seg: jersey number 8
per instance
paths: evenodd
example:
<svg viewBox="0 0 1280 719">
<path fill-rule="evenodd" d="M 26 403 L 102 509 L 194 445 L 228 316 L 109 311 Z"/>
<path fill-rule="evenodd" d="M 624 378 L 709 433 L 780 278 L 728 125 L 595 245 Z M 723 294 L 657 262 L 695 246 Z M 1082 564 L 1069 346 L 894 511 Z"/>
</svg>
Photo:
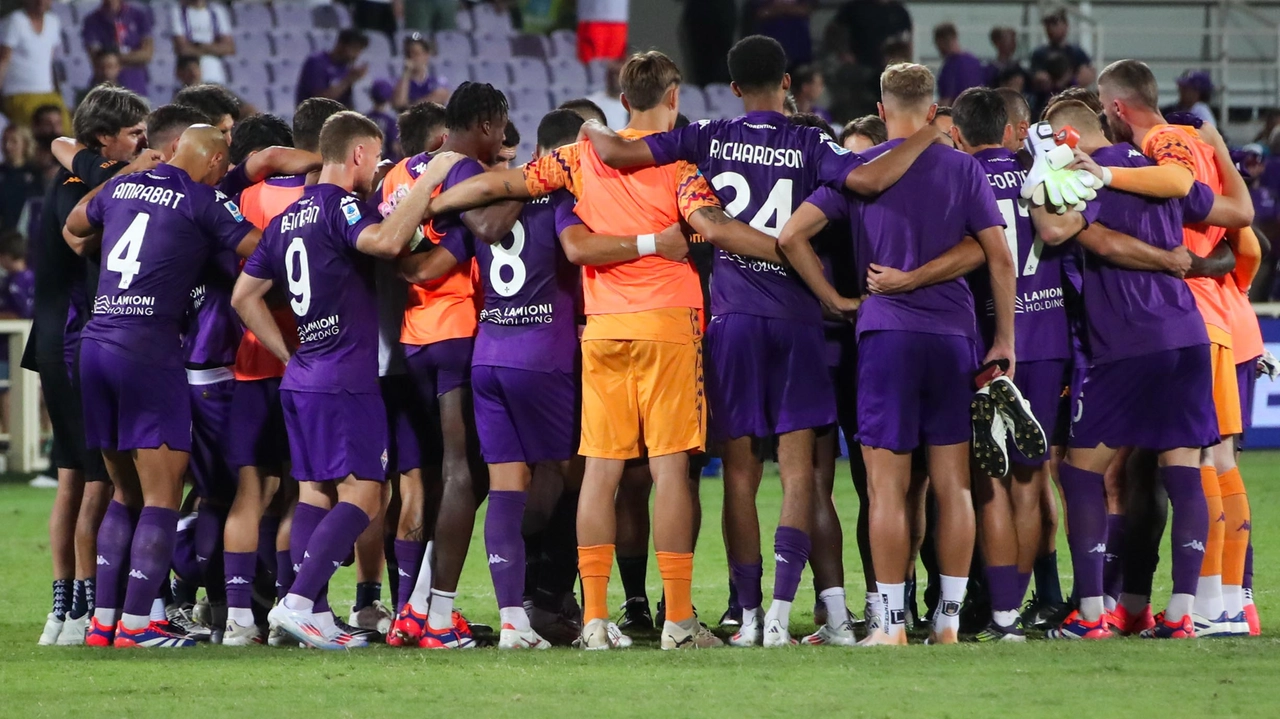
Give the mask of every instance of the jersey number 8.
<svg viewBox="0 0 1280 719">
<path fill-rule="evenodd" d="M 501 241 L 491 245 L 492 259 L 489 272 L 489 282 L 494 289 L 501 297 L 511 297 L 520 291 L 525 283 L 527 275 L 526 267 L 520 256 L 526 244 L 526 231 L 518 220 L 511 228 L 512 242 L 509 248 L 504 246 Z M 510 268 L 511 277 L 508 281 L 502 278 L 504 266 Z"/>
</svg>

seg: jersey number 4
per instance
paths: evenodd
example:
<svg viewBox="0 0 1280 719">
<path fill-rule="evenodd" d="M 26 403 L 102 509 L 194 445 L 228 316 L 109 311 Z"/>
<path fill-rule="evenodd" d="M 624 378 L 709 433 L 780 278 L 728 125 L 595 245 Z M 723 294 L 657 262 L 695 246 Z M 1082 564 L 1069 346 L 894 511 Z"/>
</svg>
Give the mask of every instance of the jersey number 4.
<svg viewBox="0 0 1280 719">
<path fill-rule="evenodd" d="M 141 269 L 141 263 L 137 260 L 145 238 L 146 229 L 149 222 L 149 215 L 145 213 L 138 213 L 107 256 L 106 269 L 120 275 L 118 289 L 127 290 Z"/>
<path fill-rule="evenodd" d="M 1030 217 L 1027 202 L 1022 199 L 1015 201 L 1011 199 L 1001 199 L 996 202 L 1005 224 L 1004 232 L 1007 243 L 1012 256 L 1016 273 L 1018 269 L 1019 248 L 1018 243 L 1018 217 Z M 1044 247 L 1043 239 L 1036 236 L 1026 261 L 1020 272 L 1015 276 L 1031 276 L 1035 274 L 1038 268 Z"/>
</svg>

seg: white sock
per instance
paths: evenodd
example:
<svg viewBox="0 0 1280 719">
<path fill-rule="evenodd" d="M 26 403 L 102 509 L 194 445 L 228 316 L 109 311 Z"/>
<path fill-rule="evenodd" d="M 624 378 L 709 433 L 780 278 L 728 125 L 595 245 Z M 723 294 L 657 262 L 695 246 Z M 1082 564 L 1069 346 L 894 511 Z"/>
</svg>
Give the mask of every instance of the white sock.
<svg viewBox="0 0 1280 719">
<path fill-rule="evenodd" d="M 100 626 L 109 627 L 116 623 L 118 614 L 118 609 L 99 607 L 95 607 L 93 617 Z"/>
<path fill-rule="evenodd" d="M 1146 596 L 1126 593 L 1121 593 L 1119 600 L 1119 605 L 1123 607 L 1130 615 L 1137 616 L 1142 614 L 1150 604 L 1150 598 Z"/>
<path fill-rule="evenodd" d="M 959 615 L 967 589 L 968 577 L 960 577 L 940 575 L 941 583 L 940 601 L 934 619 L 934 631 L 948 630 L 959 631 Z"/>
<path fill-rule="evenodd" d="M 428 540 L 423 560 L 420 565 L 419 572 L 415 585 L 408 602 L 417 613 L 422 614 L 428 611 L 430 603 L 432 576 L 433 542 Z"/>
<path fill-rule="evenodd" d="M 1189 594 L 1172 594 L 1165 612 L 1165 622 L 1170 623 L 1179 622 L 1192 611 L 1194 602 L 1194 596 Z"/>
<path fill-rule="evenodd" d="M 303 597 L 300 595 L 289 593 L 285 597 L 282 603 L 285 608 L 296 611 L 305 612 L 311 612 L 314 608 L 314 600 Z"/>
<path fill-rule="evenodd" d="M 1118 603 L 1117 599 L 1109 595 L 1104 595 L 1104 607 L 1107 612 L 1113 612 L 1115 609 Z"/>
<path fill-rule="evenodd" d="M 877 616 L 884 620 L 884 609 L 883 594 L 876 592 L 867 592 L 865 595 L 866 616 L 863 618 L 869 623 L 872 616 Z"/>
<path fill-rule="evenodd" d="M 150 615 L 138 615 L 123 613 L 121 620 L 121 624 L 125 629 L 134 630 L 138 630 L 146 628 L 150 624 L 151 620 Z"/>
<path fill-rule="evenodd" d="M 1229 618 L 1235 618 L 1243 612 L 1244 606 L 1243 588 L 1239 585 L 1223 585 L 1223 598 L 1225 610 Z"/>
<path fill-rule="evenodd" d="M 500 608 L 500 620 L 503 626 L 510 625 L 516 630 L 522 632 L 526 632 L 530 631 L 530 624 L 525 608 L 521 607 Z"/>
<path fill-rule="evenodd" d="M 754 621 L 759 620 L 761 612 L 761 607 L 756 607 L 754 608 L 744 608 L 743 611 L 742 626 L 749 626 Z"/>
<path fill-rule="evenodd" d="M 430 606 L 428 617 L 428 627 L 438 630 L 443 630 L 452 627 L 452 611 L 457 592 L 446 592 L 432 589 L 431 593 Z"/>
<path fill-rule="evenodd" d="M 785 630 L 789 625 L 789 618 L 792 602 L 782 600 L 774 599 L 766 615 L 766 622 L 773 620 L 777 620 Z"/>
<path fill-rule="evenodd" d="M 826 589 L 819 593 L 819 598 L 823 603 L 828 614 L 827 622 L 828 626 L 839 627 L 849 620 L 848 610 L 846 604 L 846 594 L 843 587 L 834 587 Z"/>
<path fill-rule="evenodd" d="M 1212 576 L 1200 576 L 1198 584 L 1194 604 L 1194 612 L 1209 620 L 1215 620 L 1223 614 L 1225 610 L 1223 602 L 1221 574 Z"/>
<path fill-rule="evenodd" d="M 249 627 L 255 624 L 252 610 L 248 608 L 233 607 L 229 607 L 227 611 L 228 615 L 228 621 L 232 622 L 241 627 Z"/>
<path fill-rule="evenodd" d="M 885 632 L 893 636 L 905 631 L 905 583 L 888 584 L 877 582 L 877 586 L 883 596 L 883 614 L 884 618 L 883 627 Z"/>
<path fill-rule="evenodd" d="M 1084 597 L 1080 598 L 1080 602 L 1079 613 L 1084 620 L 1091 622 L 1098 620 L 1102 615 L 1105 610 L 1103 597 L 1098 596 L 1096 597 Z"/>
<path fill-rule="evenodd" d="M 164 599 L 158 598 L 153 601 L 149 616 L 150 621 L 155 621 L 162 622 L 167 620 L 167 616 Z"/>
</svg>

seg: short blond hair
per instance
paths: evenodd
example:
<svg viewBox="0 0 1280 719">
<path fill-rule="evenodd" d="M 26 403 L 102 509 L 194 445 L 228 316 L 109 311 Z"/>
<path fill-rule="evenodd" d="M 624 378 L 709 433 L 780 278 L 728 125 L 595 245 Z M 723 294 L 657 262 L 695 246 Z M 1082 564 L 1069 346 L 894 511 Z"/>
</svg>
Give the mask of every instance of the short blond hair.
<svg viewBox="0 0 1280 719">
<path fill-rule="evenodd" d="M 620 87 L 632 110 L 637 111 L 646 111 L 654 108 L 661 102 L 670 88 L 681 84 L 682 78 L 679 68 L 669 57 L 659 51 L 649 51 L 632 55 L 621 68 L 619 75 Z"/>
<path fill-rule="evenodd" d="M 935 95 L 935 79 L 930 70 L 923 65 L 912 63 L 897 63 L 887 67 L 881 75 L 881 89 L 884 100 L 894 100 L 899 105 L 905 107 L 915 107 L 926 106 L 932 103 Z"/>
<path fill-rule="evenodd" d="M 1079 131 L 1087 131 L 1102 132 L 1102 125 L 1098 115 L 1088 104 L 1079 100 L 1070 99 L 1060 101 L 1050 106 L 1045 113 L 1045 121 L 1049 122 L 1056 130 L 1064 126 L 1069 125 Z"/>
</svg>

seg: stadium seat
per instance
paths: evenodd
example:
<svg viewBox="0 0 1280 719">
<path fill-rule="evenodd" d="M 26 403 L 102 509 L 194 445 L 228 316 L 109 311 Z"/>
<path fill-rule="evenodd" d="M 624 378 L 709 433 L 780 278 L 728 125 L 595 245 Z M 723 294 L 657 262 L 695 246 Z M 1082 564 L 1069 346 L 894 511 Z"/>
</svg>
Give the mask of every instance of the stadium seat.
<svg viewBox="0 0 1280 719">
<path fill-rule="evenodd" d="M 508 58 L 512 56 L 509 39 L 506 35 L 486 34 L 477 34 L 474 38 L 474 42 L 477 49 L 476 55 L 489 59 Z"/>
<path fill-rule="evenodd" d="M 605 60 L 594 60 L 586 65 L 588 80 L 588 87 L 593 91 L 597 89 L 602 89 L 605 85 L 605 76 L 609 72 L 608 67 L 609 63 Z"/>
<path fill-rule="evenodd" d="M 287 82 L 296 83 L 300 72 L 302 60 L 288 56 L 282 55 L 267 63 L 272 82 L 277 84 Z"/>
<path fill-rule="evenodd" d="M 296 78 L 287 81 L 274 83 L 269 87 L 271 113 L 279 115 L 286 110 L 291 113 L 295 106 L 296 87 Z"/>
<path fill-rule="evenodd" d="M 314 28 L 338 30 L 351 26 L 352 22 L 348 9 L 343 5 L 335 3 L 314 6 L 311 10 L 311 24 Z"/>
<path fill-rule="evenodd" d="M 93 71 L 92 66 L 87 58 L 81 56 L 77 57 L 67 57 L 62 60 L 62 64 L 65 80 L 72 88 L 79 89 L 87 88 L 92 82 Z"/>
<path fill-rule="evenodd" d="M 553 86 L 566 86 L 578 88 L 580 94 L 586 94 L 586 90 L 590 85 L 586 67 L 574 57 L 563 58 L 555 57 L 548 62 L 548 68 L 550 72 L 550 79 Z"/>
<path fill-rule="evenodd" d="M 510 40 L 511 55 L 515 57 L 529 57 L 543 59 L 549 56 L 548 43 L 544 36 L 531 34 L 520 34 L 513 36 Z"/>
<path fill-rule="evenodd" d="M 474 22 L 473 33 L 480 35 L 493 35 L 505 37 L 514 33 L 510 13 L 499 11 L 491 3 L 479 3 L 472 8 L 472 15 Z"/>
<path fill-rule="evenodd" d="M 162 82 L 158 83 L 153 81 L 149 83 L 147 95 L 150 106 L 155 107 L 169 103 L 172 99 L 175 93 L 175 89 L 173 85 L 167 82 Z"/>
<path fill-rule="evenodd" d="M 232 35 L 236 45 L 237 54 L 260 54 L 269 55 L 274 53 L 273 45 L 269 36 L 271 29 L 267 28 L 259 28 L 248 26 L 241 26 L 236 29 Z M 266 48 L 266 53 L 261 52 L 259 48 Z M 163 43 L 171 48 L 173 43 Z"/>
<path fill-rule="evenodd" d="M 260 111 L 268 109 L 271 105 L 271 100 L 267 84 L 263 82 L 251 82 L 247 83 L 235 82 L 229 87 L 240 99 L 253 105 Z"/>
<path fill-rule="evenodd" d="M 230 81 L 235 84 L 258 83 L 266 85 L 270 78 L 270 74 L 263 59 L 256 55 L 240 54 L 226 59 L 226 64 L 230 72 Z"/>
<path fill-rule="evenodd" d="M 399 49 L 393 50 L 391 43 L 385 34 L 378 32 L 366 34 L 369 41 L 369 45 L 366 49 L 363 55 L 363 60 L 369 62 L 378 59 L 386 60 L 399 55 Z"/>
<path fill-rule="evenodd" d="M 267 29 L 277 27 L 276 19 L 271 10 L 266 4 L 254 2 L 237 2 L 232 7 L 234 22 L 237 29 Z M 284 23 L 280 23 L 279 27 L 291 27 Z"/>
<path fill-rule="evenodd" d="M 552 109 L 550 93 L 546 90 L 538 88 L 522 87 L 517 82 L 506 94 L 510 104 L 521 112 L 537 114 L 539 117 Z"/>
<path fill-rule="evenodd" d="M 466 59 L 448 58 L 442 56 L 432 59 L 432 66 L 434 70 L 444 81 L 449 87 L 456 87 L 463 82 L 470 81 L 472 76 L 470 66 Z"/>
<path fill-rule="evenodd" d="M 511 83 L 510 70 L 505 60 L 482 59 L 471 63 L 471 77 L 474 82 L 489 83 L 500 89 L 506 87 Z"/>
<path fill-rule="evenodd" d="M 51 10 L 58 18 L 61 26 L 64 30 L 68 28 L 78 28 L 80 24 L 77 6 L 70 3 L 55 2 Z"/>
<path fill-rule="evenodd" d="M 85 48 L 80 34 L 80 30 L 78 26 L 63 29 L 61 39 L 62 53 L 64 57 L 87 57 L 87 52 Z"/>
<path fill-rule="evenodd" d="M 465 33 L 458 31 L 440 31 L 435 34 L 434 39 L 437 57 L 447 57 L 455 59 L 469 60 L 475 53 L 471 38 Z"/>
<path fill-rule="evenodd" d="M 534 88 L 546 90 L 550 85 L 547 66 L 544 60 L 526 57 L 512 59 L 509 63 L 512 73 L 512 82 L 514 87 L 527 88 Z"/>
<path fill-rule="evenodd" d="M 311 41 L 303 30 L 281 28 L 270 32 L 271 43 L 274 49 L 274 56 L 279 57 L 296 59 L 300 62 L 313 52 Z M 248 52 L 252 52 L 252 48 L 248 48 Z"/>
<path fill-rule="evenodd" d="M 708 109 L 716 113 L 731 117 L 735 117 L 743 113 L 743 101 L 734 95 L 729 85 L 725 84 L 710 84 L 704 88 Z"/>
<path fill-rule="evenodd" d="M 550 42 L 553 56 L 557 58 L 577 58 L 577 40 L 576 33 L 571 30 L 562 29 L 553 31 L 550 36 Z"/>
<path fill-rule="evenodd" d="M 337 30 L 322 28 L 315 28 L 306 33 L 310 41 L 313 52 L 332 49 L 335 45 L 338 32 Z"/>
<path fill-rule="evenodd" d="M 552 101 L 554 107 L 558 107 L 568 100 L 580 98 L 588 94 L 583 87 L 575 86 L 556 85 L 552 87 L 551 92 Z"/>
<path fill-rule="evenodd" d="M 693 121 L 707 118 L 707 105 L 705 95 L 700 88 L 690 85 L 680 85 L 680 111 L 688 118 Z"/>
<path fill-rule="evenodd" d="M 468 33 L 473 32 L 475 28 L 474 19 L 469 9 L 462 7 L 456 12 L 455 21 L 457 30 Z"/>
<path fill-rule="evenodd" d="M 176 60 L 172 53 L 165 54 L 155 53 L 148 65 L 150 76 L 153 81 L 169 82 L 174 79 Z"/>
<path fill-rule="evenodd" d="M 273 3 L 277 24 L 281 27 L 304 29 L 313 27 L 313 17 L 311 9 L 307 3 L 295 1 L 289 2 L 279 2 Z"/>
</svg>

